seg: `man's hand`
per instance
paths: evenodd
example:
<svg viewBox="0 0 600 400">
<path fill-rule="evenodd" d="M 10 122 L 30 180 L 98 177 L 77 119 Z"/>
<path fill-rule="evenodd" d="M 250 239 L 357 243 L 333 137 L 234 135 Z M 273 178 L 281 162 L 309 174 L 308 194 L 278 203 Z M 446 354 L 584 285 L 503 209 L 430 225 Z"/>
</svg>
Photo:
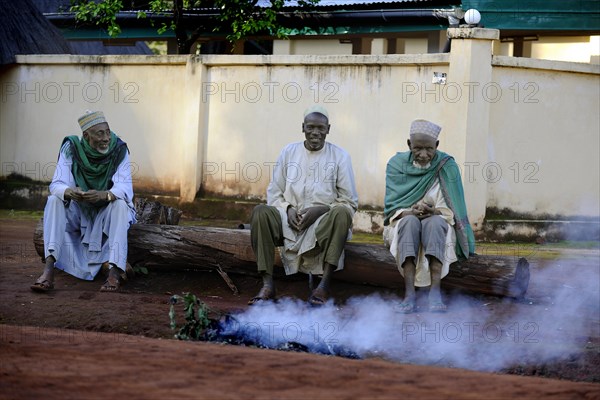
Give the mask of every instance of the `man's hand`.
<svg viewBox="0 0 600 400">
<path fill-rule="evenodd" d="M 291 228 L 295 230 L 299 230 L 298 223 L 299 225 L 299 217 L 296 209 L 295 208 L 290 206 L 287 209 L 288 224 Z"/>
<path fill-rule="evenodd" d="M 434 206 L 426 203 L 423 203 L 419 202 L 411 207 L 411 214 L 417 217 L 417 218 L 421 220 L 432 216 L 438 214 Z"/>
<path fill-rule="evenodd" d="M 73 188 L 67 188 L 64 193 L 64 198 L 69 199 L 80 202 L 92 203 L 92 204 L 103 201 L 107 201 L 107 191 L 102 191 L 90 190 L 86 192 L 81 191 L 79 188 L 71 189 Z"/>
<path fill-rule="evenodd" d="M 329 211 L 331 209 L 327 206 L 322 205 L 318 206 L 309 207 L 299 211 L 298 214 L 299 219 L 298 226 L 298 230 L 302 231 L 306 229 L 310 226 L 322 215 Z"/>
<path fill-rule="evenodd" d="M 88 191 L 83 193 L 82 196 L 82 201 L 94 204 L 95 203 L 103 201 L 107 201 L 107 191 L 102 191 L 90 190 Z"/>
<path fill-rule="evenodd" d="M 67 188 L 64 193 L 64 196 L 65 200 L 83 201 L 83 198 L 84 192 L 81 191 L 80 188 Z"/>
</svg>

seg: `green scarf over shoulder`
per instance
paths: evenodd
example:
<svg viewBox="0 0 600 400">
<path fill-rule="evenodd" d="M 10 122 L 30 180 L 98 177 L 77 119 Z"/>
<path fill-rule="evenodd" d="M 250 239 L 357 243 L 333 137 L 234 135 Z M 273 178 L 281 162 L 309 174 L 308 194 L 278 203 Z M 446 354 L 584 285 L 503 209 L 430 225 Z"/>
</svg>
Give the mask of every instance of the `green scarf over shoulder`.
<svg viewBox="0 0 600 400">
<path fill-rule="evenodd" d="M 469 254 L 474 254 L 475 244 L 473 232 L 468 220 L 463 188 L 458 166 L 452 156 L 437 150 L 429 168 L 423 169 L 413 166 L 413 154 L 409 151 L 398 153 L 389 160 L 386 170 L 386 188 L 384 212 L 384 225 L 388 225 L 390 219 L 396 210 L 403 208 L 409 208 L 423 198 L 427 192 L 434 184 L 435 178 L 439 178 L 441 190 L 445 201 L 454 214 L 456 238 L 456 253 L 459 258 L 468 258 Z"/>
<path fill-rule="evenodd" d="M 83 191 L 94 190 L 102 191 L 110 189 L 113 184 L 111 179 L 128 150 L 127 145 L 111 131 L 111 137 L 108 152 L 103 154 L 92 148 L 83 137 L 74 136 L 68 136 L 64 138 L 62 146 L 68 141 L 70 143 L 69 154 L 72 158 L 72 173 L 76 183 Z"/>
</svg>

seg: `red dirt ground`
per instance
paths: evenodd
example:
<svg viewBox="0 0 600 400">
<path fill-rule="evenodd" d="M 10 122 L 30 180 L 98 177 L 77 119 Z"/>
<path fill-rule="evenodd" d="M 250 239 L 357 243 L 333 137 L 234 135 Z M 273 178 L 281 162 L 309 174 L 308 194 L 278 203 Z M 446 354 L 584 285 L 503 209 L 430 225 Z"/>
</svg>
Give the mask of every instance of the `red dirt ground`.
<svg viewBox="0 0 600 400">
<path fill-rule="evenodd" d="M 407 396 L 414 398 L 489 398 L 600 399 L 600 318 L 597 304 L 586 305 L 585 325 L 587 336 L 565 330 L 569 340 L 582 343 L 581 351 L 565 361 L 549 362 L 539 365 L 517 365 L 500 373 L 484 373 L 455 368 L 402 364 L 374 358 L 361 360 L 202 342 L 185 342 L 173 340 L 168 317 L 170 295 L 188 292 L 196 293 L 215 313 L 245 310 L 247 300 L 259 287 L 258 278 L 249 276 L 232 276 L 241 294 L 235 297 L 216 273 L 187 271 L 155 272 L 137 277 L 125 285 L 119 293 L 100 293 L 101 278 L 91 282 L 81 281 L 58 271 L 55 276 L 56 289 L 48 294 L 34 294 L 28 289 L 43 268 L 31 242 L 36 221 L 1 219 L 0 224 L 0 398 L 20 399 L 145 398 L 267 398 L 290 399 L 304 398 L 351 399 L 366 398 L 397 399 Z M 532 280 L 528 296 L 541 304 L 540 312 L 556 287 L 568 285 L 568 275 L 559 275 L 537 282 L 534 268 L 544 268 L 541 262 L 532 266 Z M 491 297 L 476 296 L 472 298 L 497 314 L 513 312 L 518 308 L 531 306 Z M 355 294 L 383 293 L 380 289 L 333 282 L 337 301 L 341 303 Z M 279 295 L 306 298 L 306 280 L 285 279 L 278 283 Z M 570 259 L 568 268 L 598 270 L 598 252 L 583 251 L 581 255 Z"/>
</svg>

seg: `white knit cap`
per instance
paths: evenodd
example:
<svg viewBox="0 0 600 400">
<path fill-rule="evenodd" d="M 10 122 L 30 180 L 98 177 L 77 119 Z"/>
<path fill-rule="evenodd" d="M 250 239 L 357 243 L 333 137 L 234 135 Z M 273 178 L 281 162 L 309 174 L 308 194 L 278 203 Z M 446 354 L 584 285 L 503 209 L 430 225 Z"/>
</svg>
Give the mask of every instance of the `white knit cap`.
<svg viewBox="0 0 600 400">
<path fill-rule="evenodd" d="M 433 138 L 437 139 L 442 128 L 439 126 L 429 121 L 422 119 L 418 119 L 411 122 L 410 132 L 410 136 L 415 135 L 413 134 L 419 133 L 427 135 Z"/>
<path fill-rule="evenodd" d="M 329 119 L 329 116 L 327 110 L 322 106 L 318 105 L 314 105 L 312 106 L 307 108 L 304 113 L 304 117 L 305 117 L 310 114 L 315 113 L 319 113 L 323 115 L 327 118 Z"/>
<path fill-rule="evenodd" d="M 107 122 L 105 117 L 102 111 L 94 111 L 86 110 L 84 114 L 78 118 L 78 122 L 81 128 L 82 132 L 84 132 L 88 129 L 98 124 Z"/>
</svg>

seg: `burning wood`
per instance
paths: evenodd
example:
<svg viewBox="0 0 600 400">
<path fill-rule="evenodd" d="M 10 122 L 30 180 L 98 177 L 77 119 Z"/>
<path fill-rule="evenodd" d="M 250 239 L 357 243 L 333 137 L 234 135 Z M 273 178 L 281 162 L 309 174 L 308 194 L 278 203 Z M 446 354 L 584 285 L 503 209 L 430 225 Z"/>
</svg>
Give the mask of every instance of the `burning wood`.
<svg viewBox="0 0 600 400">
<path fill-rule="evenodd" d="M 333 343 L 329 343 L 324 340 L 313 342 L 307 344 L 296 341 L 292 341 L 272 342 L 265 339 L 260 330 L 256 330 L 252 326 L 240 324 L 235 317 L 227 314 L 218 320 L 212 320 L 210 325 L 201 339 L 207 341 L 271 349 L 285 351 L 302 352 L 337 356 L 354 359 L 360 359 L 360 356 L 345 346 Z"/>
</svg>

